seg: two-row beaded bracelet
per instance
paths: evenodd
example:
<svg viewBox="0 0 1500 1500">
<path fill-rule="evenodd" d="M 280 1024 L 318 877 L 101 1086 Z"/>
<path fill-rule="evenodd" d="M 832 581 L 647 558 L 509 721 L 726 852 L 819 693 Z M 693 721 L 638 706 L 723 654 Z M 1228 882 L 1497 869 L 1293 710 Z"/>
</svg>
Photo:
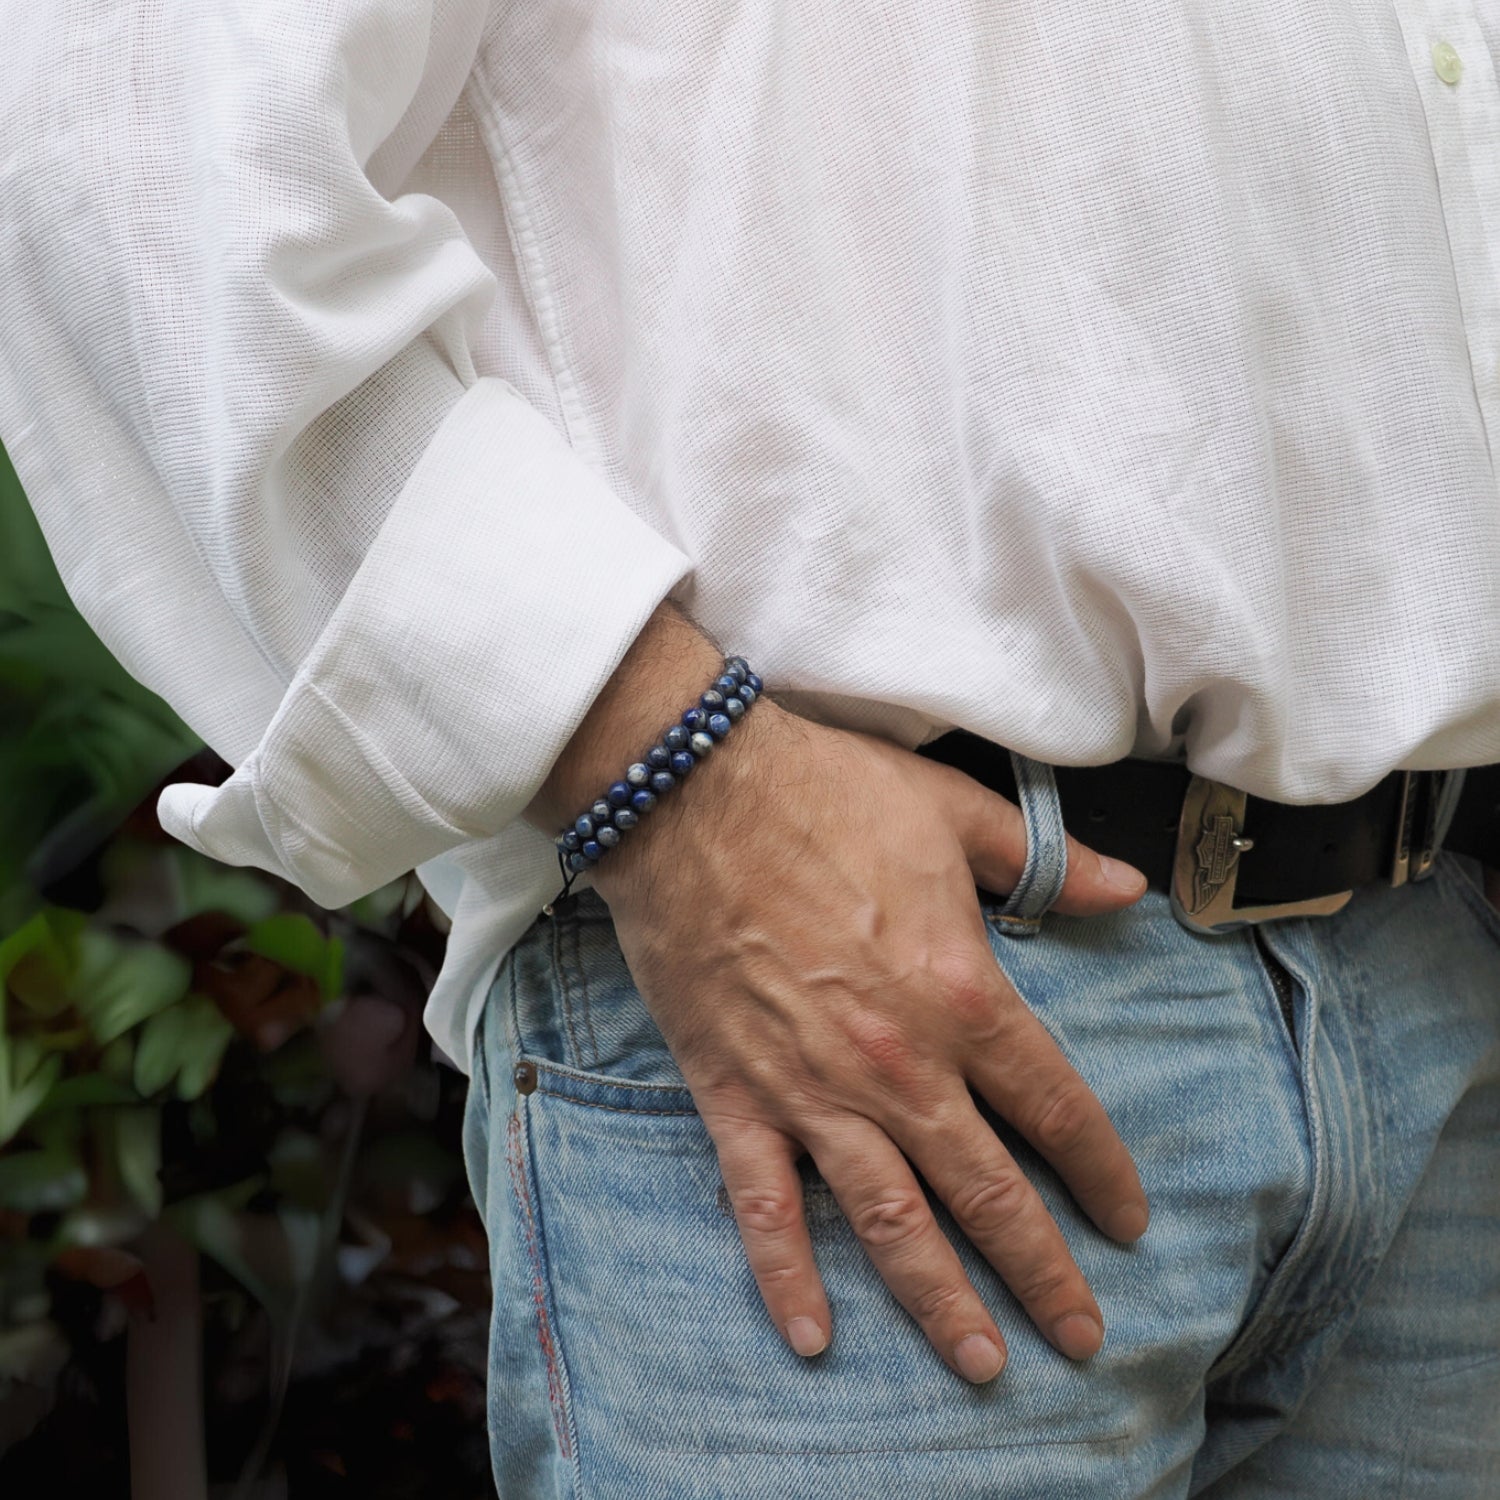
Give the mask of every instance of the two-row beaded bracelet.
<svg viewBox="0 0 1500 1500">
<path fill-rule="evenodd" d="M 727 657 L 723 672 L 674 725 L 664 731 L 656 743 L 574 821 L 555 841 L 564 884 L 557 901 L 567 894 L 576 877 L 593 867 L 655 808 L 659 798 L 672 792 L 733 728 L 757 700 L 763 684 L 742 656 Z"/>
</svg>

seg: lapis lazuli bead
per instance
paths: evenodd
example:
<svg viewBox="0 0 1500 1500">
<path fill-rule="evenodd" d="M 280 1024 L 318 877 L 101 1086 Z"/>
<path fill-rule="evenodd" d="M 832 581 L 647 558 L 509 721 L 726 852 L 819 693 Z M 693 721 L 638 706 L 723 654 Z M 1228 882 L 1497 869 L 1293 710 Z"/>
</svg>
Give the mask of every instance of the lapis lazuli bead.
<svg viewBox="0 0 1500 1500">
<path fill-rule="evenodd" d="M 593 836 L 595 826 L 593 818 L 588 814 L 583 814 L 578 817 L 575 823 L 574 830 L 581 840 L 586 840 Z"/>
<path fill-rule="evenodd" d="M 648 766 L 653 773 L 666 769 L 670 763 L 670 752 L 663 744 L 656 744 L 648 751 L 646 759 Z M 650 778 L 646 784 L 650 784 Z"/>
<path fill-rule="evenodd" d="M 637 813 L 648 813 L 656 804 L 657 798 L 655 793 L 647 789 L 640 789 L 633 794 L 632 801 L 633 807 Z"/>
<path fill-rule="evenodd" d="M 677 777 L 684 777 L 692 770 L 696 763 L 696 759 L 689 750 L 681 750 L 673 753 L 671 761 L 671 770 Z"/>
<path fill-rule="evenodd" d="M 729 697 L 726 702 L 724 711 L 731 721 L 736 722 L 743 717 L 747 706 L 737 697 Z"/>
<path fill-rule="evenodd" d="M 673 752 L 686 750 L 690 731 L 679 723 L 667 730 L 663 737 L 663 742 L 668 750 Z"/>
<path fill-rule="evenodd" d="M 713 750 L 715 742 L 711 735 L 705 732 L 698 732 L 693 735 L 690 742 L 690 746 L 694 755 L 700 759 L 704 758 Z"/>
<path fill-rule="evenodd" d="M 741 686 L 738 696 L 740 701 L 748 708 L 756 701 L 757 691 L 747 683 Z"/>
<path fill-rule="evenodd" d="M 700 705 L 711 713 L 722 709 L 725 699 L 724 693 L 712 687 L 701 694 Z"/>
<path fill-rule="evenodd" d="M 758 695 L 763 690 L 763 683 L 761 678 L 754 672 L 748 672 L 745 685 L 751 688 L 752 691 Z"/>
<path fill-rule="evenodd" d="M 627 830 L 636 826 L 639 821 L 639 814 L 632 808 L 622 808 L 616 812 L 613 820 L 616 827 L 623 830 Z"/>
<path fill-rule="evenodd" d="M 567 852 L 576 852 L 581 848 L 583 840 L 579 833 L 574 829 L 569 829 L 563 833 L 558 842 Z"/>
<path fill-rule="evenodd" d="M 706 727 L 708 715 L 708 710 L 701 707 L 694 707 L 685 711 L 682 716 L 682 724 L 688 731 L 690 735 L 700 731 Z"/>
<path fill-rule="evenodd" d="M 677 785 L 677 779 L 668 769 L 656 773 L 652 779 L 652 789 L 659 795 L 664 795 L 672 791 Z"/>
<path fill-rule="evenodd" d="M 596 839 L 600 846 L 606 849 L 616 847 L 621 841 L 620 831 L 613 825 L 602 827 L 597 831 Z"/>
<path fill-rule="evenodd" d="M 708 726 L 708 731 L 717 739 L 721 739 L 727 736 L 733 726 L 732 721 L 726 713 L 716 712 L 710 715 Z"/>
<path fill-rule="evenodd" d="M 596 861 L 602 856 L 603 847 L 595 838 L 584 842 L 581 852 L 591 861 Z"/>
<path fill-rule="evenodd" d="M 609 802 L 601 798 L 594 803 L 590 809 L 590 813 L 597 827 L 600 823 L 607 823 L 611 819 L 613 810 Z"/>
<path fill-rule="evenodd" d="M 620 781 L 611 785 L 605 797 L 612 809 L 617 809 L 628 805 L 632 789 L 626 782 Z"/>
<path fill-rule="evenodd" d="M 738 680 L 727 674 L 718 677 L 712 687 L 726 698 L 737 690 L 739 684 Z"/>
<path fill-rule="evenodd" d="M 631 765 L 627 770 L 625 779 L 628 785 L 633 788 L 639 788 L 649 785 L 650 769 L 644 762 L 638 762 Z"/>
<path fill-rule="evenodd" d="M 730 676 L 737 683 L 743 683 L 747 678 L 749 671 L 749 665 L 743 657 L 736 656 L 729 659 L 726 665 L 726 675 Z"/>
<path fill-rule="evenodd" d="M 580 873 L 591 867 L 593 862 L 582 851 L 570 853 L 567 860 L 568 868 L 575 873 Z"/>
</svg>

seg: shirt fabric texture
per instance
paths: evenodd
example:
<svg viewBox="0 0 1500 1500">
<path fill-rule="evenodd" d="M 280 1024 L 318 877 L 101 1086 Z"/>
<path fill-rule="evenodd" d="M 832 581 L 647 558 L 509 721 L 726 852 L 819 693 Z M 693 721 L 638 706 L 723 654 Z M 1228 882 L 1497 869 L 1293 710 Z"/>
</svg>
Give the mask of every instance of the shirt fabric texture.
<svg viewBox="0 0 1500 1500">
<path fill-rule="evenodd" d="M 796 710 L 914 745 L 955 724 L 1057 765 L 1181 753 L 1195 771 L 1286 802 L 1346 800 L 1391 771 L 1500 760 L 1500 507 L 1492 449 L 1500 434 L 1500 5 L 1494 0 L 1131 0 L 737 5 L 720 0 L 256 0 L 0 0 L 0 431 L 75 602 L 120 660 L 238 769 L 223 787 L 172 786 L 158 804 L 164 827 L 211 857 L 270 869 L 335 908 L 414 867 L 454 923 L 427 1019 L 442 1048 L 467 1069 L 477 1007 L 499 962 L 559 883 L 551 839 L 517 817 L 658 601 L 672 596 Z"/>
</svg>

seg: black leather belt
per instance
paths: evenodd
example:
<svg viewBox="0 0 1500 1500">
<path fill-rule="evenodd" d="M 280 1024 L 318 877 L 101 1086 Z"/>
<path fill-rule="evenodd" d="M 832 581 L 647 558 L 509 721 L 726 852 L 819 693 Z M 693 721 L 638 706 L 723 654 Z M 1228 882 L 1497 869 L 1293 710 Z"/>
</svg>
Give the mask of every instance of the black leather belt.
<svg viewBox="0 0 1500 1500">
<path fill-rule="evenodd" d="M 1380 879 L 1396 885 L 1425 876 L 1437 854 L 1435 823 L 1445 772 L 1393 772 L 1360 797 L 1343 803 L 1293 805 L 1266 800 L 1193 775 L 1181 762 L 1128 759 L 1097 767 L 1053 767 L 1065 826 L 1082 844 L 1137 866 L 1155 888 L 1172 893 L 1179 916 L 1208 931 L 1282 916 L 1328 914 L 1345 904 L 1356 887 Z M 1500 867 L 1500 763 L 1469 769 L 1443 847 Z M 963 730 L 954 730 L 921 747 L 918 754 L 957 768 L 1010 800 L 1017 796 L 1009 750 Z"/>
</svg>

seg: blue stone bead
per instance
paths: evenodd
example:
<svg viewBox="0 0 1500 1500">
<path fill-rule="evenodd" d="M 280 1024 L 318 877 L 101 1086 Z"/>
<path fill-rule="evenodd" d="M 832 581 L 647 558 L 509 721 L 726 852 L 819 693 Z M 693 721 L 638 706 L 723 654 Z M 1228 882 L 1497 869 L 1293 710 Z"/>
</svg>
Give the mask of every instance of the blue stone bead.
<svg viewBox="0 0 1500 1500">
<path fill-rule="evenodd" d="M 752 689 L 752 691 L 758 695 L 763 689 L 763 683 L 761 678 L 754 672 L 748 672 L 746 679 L 746 685 Z"/>
<path fill-rule="evenodd" d="M 658 743 L 649 750 L 646 757 L 648 766 L 652 772 L 658 772 L 667 768 L 670 763 L 670 753 L 664 745 Z M 648 777 L 648 786 L 651 779 Z"/>
<path fill-rule="evenodd" d="M 639 821 L 639 814 L 632 808 L 624 808 L 615 812 L 614 823 L 618 829 L 627 830 L 636 826 Z"/>
<path fill-rule="evenodd" d="M 727 698 L 724 711 L 731 721 L 737 722 L 746 713 L 746 705 L 737 697 Z"/>
<path fill-rule="evenodd" d="M 681 722 L 690 734 L 697 733 L 706 727 L 708 715 L 708 710 L 701 707 L 693 707 L 683 713 Z"/>
<path fill-rule="evenodd" d="M 678 777 L 685 777 L 693 768 L 696 763 L 695 757 L 687 749 L 673 753 L 670 770 Z"/>
<path fill-rule="evenodd" d="M 700 705 L 711 713 L 722 709 L 725 699 L 723 693 L 715 688 L 711 688 L 700 695 Z"/>
<path fill-rule="evenodd" d="M 600 846 L 606 849 L 617 847 L 621 840 L 620 831 L 613 825 L 600 828 L 597 832 L 596 839 Z"/>
<path fill-rule="evenodd" d="M 719 677 L 713 684 L 713 688 L 726 698 L 735 693 L 739 685 L 738 679 L 726 674 Z"/>
<path fill-rule="evenodd" d="M 727 736 L 733 726 L 732 721 L 726 713 L 717 712 L 710 715 L 708 727 L 709 732 L 717 739 L 721 739 Z"/>
<path fill-rule="evenodd" d="M 747 684 L 741 686 L 738 696 L 740 701 L 748 708 L 756 701 L 757 691 Z"/>
<path fill-rule="evenodd" d="M 625 781 L 613 783 L 605 796 L 612 809 L 617 809 L 628 805 L 632 789 Z"/>
<path fill-rule="evenodd" d="M 586 813 L 577 818 L 574 829 L 580 840 L 586 840 L 593 836 L 595 826 L 593 818 Z"/>
<path fill-rule="evenodd" d="M 692 752 L 700 759 L 705 758 L 714 748 L 715 742 L 711 735 L 705 732 L 699 732 L 692 736 L 690 744 Z"/>
<path fill-rule="evenodd" d="M 748 662 L 742 657 L 736 656 L 729 659 L 726 665 L 726 675 L 730 677 L 737 683 L 743 683 L 747 678 L 749 671 Z"/>
<path fill-rule="evenodd" d="M 602 856 L 603 847 L 595 838 L 584 842 L 581 853 L 592 862 L 596 861 Z"/>
<path fill-rule="evenodd" d="M 663 770 L 652 776 L 652 789 L 659 795 L 664 795 L 672 791 L 677 785 L 677 778 L 669 771 Z"/>
<path fill-rule="evenodd" d="M 649 785 L 650 769 L 644 762 L 638 762 L 631 765 L 627 770 L 625 779 L 628 785 L 633 788 L 639 788 Z"/>
<path fill-rule="evenodd" d="M 585 853 L 578 851 L 570 854 L 567 861 L 568 867 L 573 873 L 580 873 L 590 868 L 593 862 Z"/>
<path fill-rule="evenodd" d="M 560 845 L 569 852 L 576 852 L 581 848 L 583 840 L 579 833 L 574 829 L 568 829 L 559 840 Z"/>
<path fill-rule="evenodd" d="M 635 791 L 632 800 L 633 807 L 637 813 L 647 813 L 656 805 L 657 799 L 655 792 L 645 789 Z"/>
<path fill-rule="evenodd" d="M 679 724 L 671 727 L 663 736 L 663 743 L 668 750 L 674 752 L 686 750 L 690 733 L 688 729 Z"/>
<path fill-rule="evenodd" d="M 613 809 L 607 800 L 601 799 L 595 802 L 590 809 L 590 813 L 596 827 L 600 824 L 609 822 L 612 816 Z"/>
</svg>

